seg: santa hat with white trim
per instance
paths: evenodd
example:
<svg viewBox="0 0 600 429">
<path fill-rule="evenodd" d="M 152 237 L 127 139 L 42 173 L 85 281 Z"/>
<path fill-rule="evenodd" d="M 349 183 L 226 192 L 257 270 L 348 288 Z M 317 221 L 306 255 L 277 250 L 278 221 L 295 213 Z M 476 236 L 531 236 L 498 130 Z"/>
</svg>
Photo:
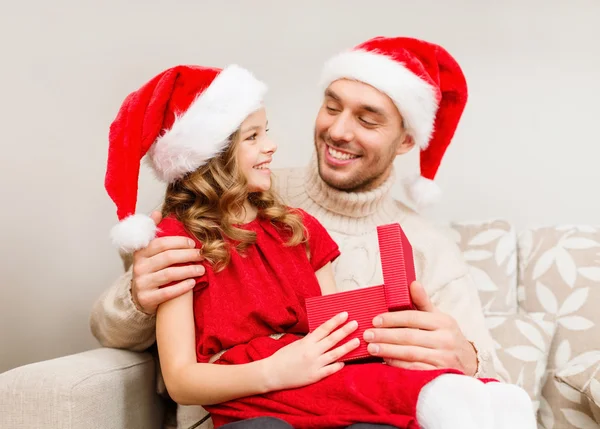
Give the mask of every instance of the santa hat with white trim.
<svg viewBox="0 0 600 429">
<path fill-rule="evenodd" d="M 135 213 L 141 160 L 148 153 L 148 160 L 159 179 L 167 183 L 174 182 L 200 167 L 227 148 L 231 134 L 237 130 L 246 117 L 261 107 L 267 86 L 258 80 L 247 70 L 235 65 L 222 69 L 180 65 L 162 72 L 126 98 L 110 127 L 108 160 L 104 186 L 116 205 L 119 222 L 111 231 L 112 242 L 127 253 L 146 247 L 156 234 L 155 224 L 149 216 Z"/>
<path fill-rule="evenodd" d="M 462 71 L 455 59 L 441 46 L 413 38 L 398 37 L 394 38 L 376 37 L 333 57 L 326 63 L 322 72 L 321 85 L 324 89 L 335 81 L 344 78 L 360 81 L 370 85 L 389 96 L 395 104 L 403 118 L 405 128 L 420 150 L 420 176 L 411 181 L 408 190 L 411 197 L 418 207 L 424 207 L 436 201 L 441 193 L 438 187 L 433 181 L 445 152 L 451 141 L 463 112 L 468 96 L 466 81 Z"/>
</svg>

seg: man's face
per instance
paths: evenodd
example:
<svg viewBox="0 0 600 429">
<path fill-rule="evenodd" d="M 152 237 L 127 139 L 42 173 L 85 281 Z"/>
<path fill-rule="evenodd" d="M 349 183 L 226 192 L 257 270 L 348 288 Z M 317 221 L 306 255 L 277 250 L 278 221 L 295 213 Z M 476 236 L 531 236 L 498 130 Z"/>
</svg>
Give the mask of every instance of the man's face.
<svg viewBox="0 0 600 429">
<path fill-rule="evenodd" d="M 409 151 L 414 144 L 412 138 L 404 131 L 402 119 L 395 105 L 389 97 L 371 86 L 360 82 L 344 79 L 332 83 L 325 91 L 323 103 L 316 119 L 314 140 L 318 159 L 319 176 L 330 186 L 348 192 L 366 191 L 376 188 L 386 180 L 390 173 L 396 156 Z"/>
</svg>

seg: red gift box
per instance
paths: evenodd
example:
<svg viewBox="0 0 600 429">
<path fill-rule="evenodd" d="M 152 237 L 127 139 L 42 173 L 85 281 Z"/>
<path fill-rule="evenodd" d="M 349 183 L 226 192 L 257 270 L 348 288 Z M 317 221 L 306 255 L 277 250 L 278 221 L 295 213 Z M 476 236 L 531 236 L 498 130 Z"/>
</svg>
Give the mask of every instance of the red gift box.
<svg viewBox="0 0 600 429">
<path fill-rule="evenodd" d="M 351 361 L 373 357 L 367 352 L 367 343 L 362 339 L 365 330 L 373 327 L 372 321 L 375 316 L 390 311 L 397 311 L 415 308 L 410 297 L 409 286 L 415 279 L 415 273 L 412 246 L 398 223 L 377 227 L 379 245 L 384 284 L 377 286 L 371 286 L 356 290 L 310 298 L 306 299 L 306 304 L 309 326 L 311 332 L 338 313 L 345 311 L 349 314 L 348 320 L 357 320 L 358 328 L 352 335 L 347 337 L 344 342 L 357 337 L 360 341 L 359 347 L 343 357 L 340 361 Z"/>
</svg>

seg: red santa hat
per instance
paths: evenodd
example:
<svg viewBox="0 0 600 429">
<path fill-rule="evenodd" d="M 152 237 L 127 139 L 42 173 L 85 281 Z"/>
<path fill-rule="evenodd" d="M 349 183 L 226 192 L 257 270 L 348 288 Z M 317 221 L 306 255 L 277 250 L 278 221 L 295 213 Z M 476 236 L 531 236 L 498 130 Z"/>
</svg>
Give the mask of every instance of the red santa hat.
<svg viewBox="0 0 600 429">
<path fill-rule="evenodd" d="M 182 65 L 171 68 L 159 74 L 126 98 L 110 127 L 108 160 L 105 181 L 105 188 L 117 207 L 117 215 L 120 222 L 111 230 L 111 237 L 115 245 L 127 252 L 144 248 L 155 237 L 156 229 L 154 222 L 149 216 L 135 213 L 137 199 L 139 171 L 142 158 L 148 153 L 148 160 L 158 178 L 167 183 L 172 183 L 205 164 L 228 147 L 230 135 L 237 130 L 246 117 L 261 107 L 267 86 L 255 78 L 249 71 L 236 65 L 221 69 Z"/>
<path fill-rule="evenodd" d="M 444 154 L 455 132 L 467 100 L 467 85 L 462 70 L 454 58 L 441 46 L 416 39 L 400 37 L 394 38 L 376 37 L 330 59 L 324 66 L 321 83 L 324 88 L 339 79 L 347 78 L 363 82 L 372 86 L 389 96 L 395 104 L 403 118 L 405 128 L 420 149 L 420 163 L 421 175 L 410 182 L 409 194 L 419 208 L 432 203 L 440 196 L 440 190 L 433 181 Z"/>
</svg>

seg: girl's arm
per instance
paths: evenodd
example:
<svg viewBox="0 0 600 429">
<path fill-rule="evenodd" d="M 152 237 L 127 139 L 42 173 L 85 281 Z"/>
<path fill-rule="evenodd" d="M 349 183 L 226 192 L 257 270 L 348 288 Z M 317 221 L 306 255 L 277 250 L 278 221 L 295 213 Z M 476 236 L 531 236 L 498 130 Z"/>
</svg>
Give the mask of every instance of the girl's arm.
<svg viewBox="0 0 600 429">
<path fill-rule="evenodd" d="M 271 390 L 268 385 L 266 365 L 264 360 L 238 365 L 221 365 L 197 362 L 195 350 L 195 331 L 193 313 L 193 292 L 192 291 L 159 305 L 157 310 L 156 331 L 160 365 L 166 386 L 170 396 L 176 402 L 183 405 L 208 405 L 220 403 L 243 397 L 266 393 Z"/>
<path fill-rule="evenodd" d="M 331 262 L 329 262 L 321 268 L 315 272 L 318 281 L 321 289 L 322 295 L 332 294 L 337 292 L 334 274 Z"/>
<path fill-rule="evenodd" d="M 157 313 L 157 339 L 160 363 L 164 380 L 169 394 L 173 400 L 182 405 L 211 405 L 243 397 L 266 393 L 277 390 L 295 388 L 314 383 L 340 370 L 344 366 L 336 361 L 357 347 L 360 343 L 356 339 L 339 346 L 337 344 L 357 329 L 357 322 L 349 322 L 339 329 L 338 328 L 347 321 L 348 315 L 344 313 L 337 315 L 301 339 L 285 346 L 269 357 L 252 363 L 235 365 L 224 365 L 196 362 L 195 345 L 195 329 L 193 317 L 193 291 L 159 305 Z"/>
</svg>

